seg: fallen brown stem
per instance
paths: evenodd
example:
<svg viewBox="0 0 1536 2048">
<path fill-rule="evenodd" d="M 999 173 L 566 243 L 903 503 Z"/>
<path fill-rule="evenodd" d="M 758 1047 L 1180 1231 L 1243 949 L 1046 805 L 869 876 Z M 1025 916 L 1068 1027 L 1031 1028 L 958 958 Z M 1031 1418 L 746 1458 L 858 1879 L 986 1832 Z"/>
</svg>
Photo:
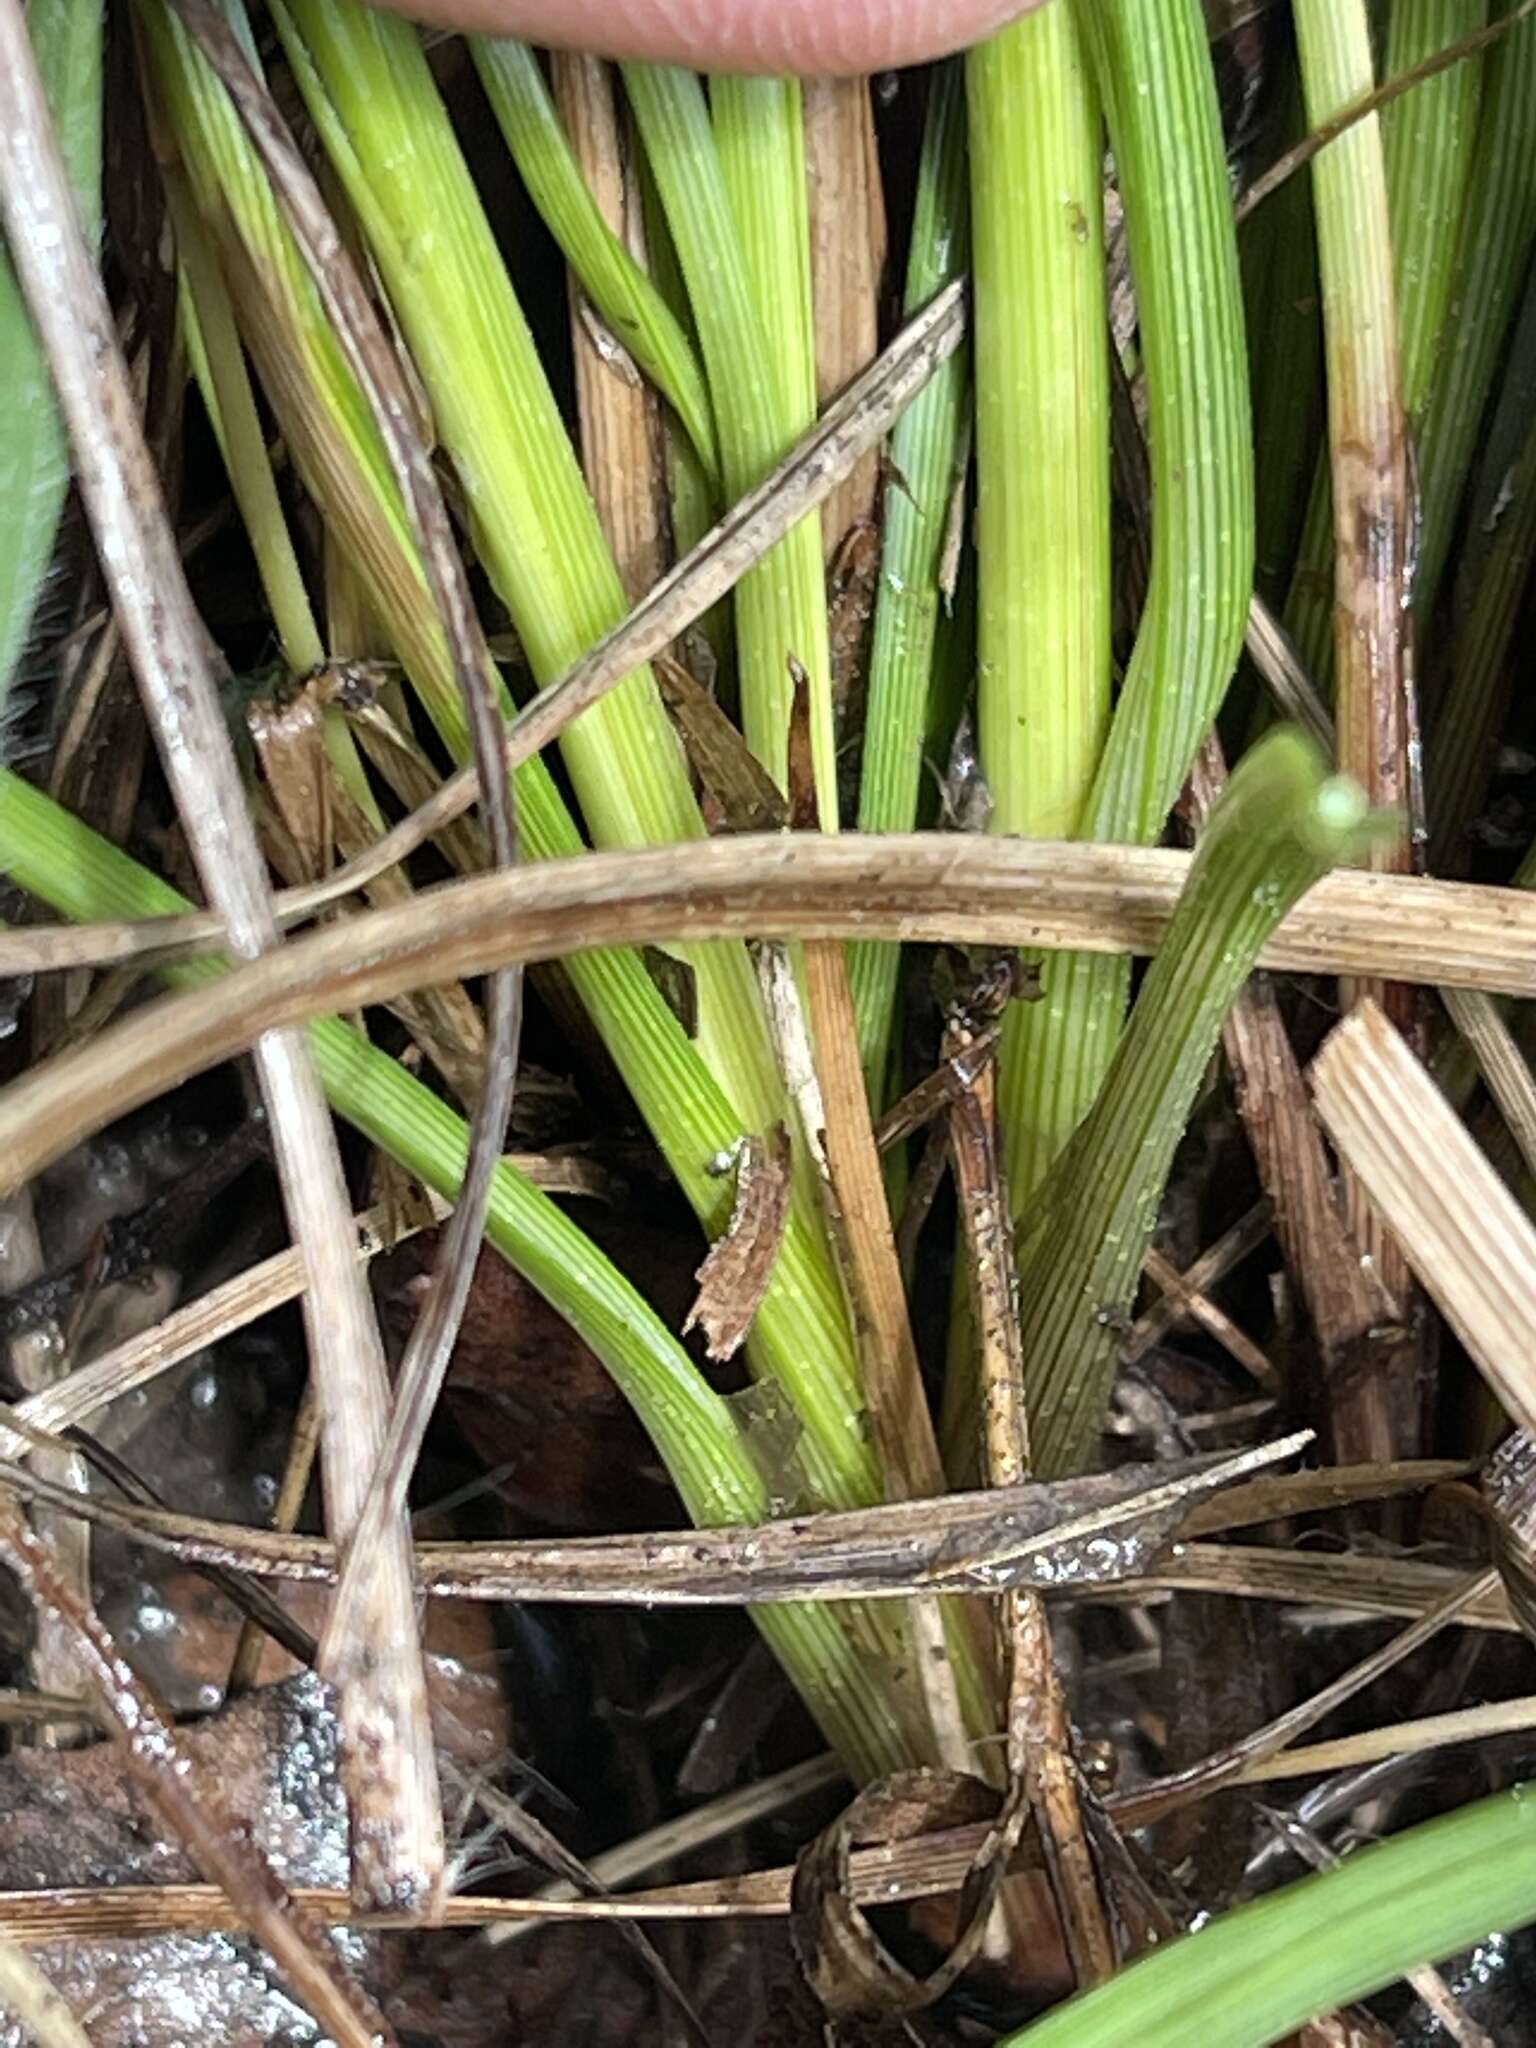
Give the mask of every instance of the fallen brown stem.
<svg viewBox="0 0 1536 2048">
<path fill-rule="evenodd" d="M 1173 1536 L 1195 1499 L 1296 1453 L 1310 1440 L 1304 1431 L 1277 1443 L 1179 1469 L 1165 1464 L 1120 1467 L 1114 1474 L 782 1519 L 765 1524 L 660 1534 L 487 1544 L 424 1543 L 416 1548 L 418 1590 L 434 1595 L 672 1606 L 729 1605 L 767 1600 L 996 1593 L 1018 1583 L 1086 1590 L 1149 1566 Z M 191 1563 L 211 1562 L 258 1576 L 328 1584 L 335 1578 L 335 1549 L 325 1538 L 230 1524 L 118 1504 L 41 1481 L 24 1467 L 0 1460 L 0 1481 L 22 1497 L 43 1500 L 87 1520 L 124 1529 L 142 1543 Z M 1094 1540 L 1112 1532 L 1118 1540 L 1109 1560 Z"/>
<path fill-rule="evenodd" d="M 859 938 L 1148 954 L 1157 949 L 1188 871 L 1189 856 L 1177 850 L 1010 840 L 953 834 L 890 837 L 791 833 L 574 857 L 505 874 L 474 875 L 308 935 L 209 983 L 145 1006 L 92 1041 L 9 1085 L 0 1104 L 0 1186 L 9 1190 L 99 1126 L 249 1045 L 260 1031 L 390 998 L 402 990 L 466 978 L 511 961 L 533 962 L 593 947 L 715 937 Z M 1262 963 L 1300 973 L 1363 973 L 1536 997 L 1536 898 L 1524 891 L 1339 871 L 1319 883 L 1281 926 Z M 0 971 L 13 971 L 0 945 Z"/>
</svg>

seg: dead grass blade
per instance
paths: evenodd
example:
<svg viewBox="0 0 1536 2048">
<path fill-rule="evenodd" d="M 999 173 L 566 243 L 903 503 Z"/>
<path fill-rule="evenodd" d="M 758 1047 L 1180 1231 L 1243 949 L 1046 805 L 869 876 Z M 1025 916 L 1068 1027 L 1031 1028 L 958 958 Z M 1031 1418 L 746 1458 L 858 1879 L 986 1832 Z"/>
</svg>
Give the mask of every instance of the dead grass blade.
<svg viewBox="0 0 1536 2048">
<path fill-rule="evenodd" d="M 861 1386 L 883 1486 L 889 1500 L 927 1498 L 943 1493 L 944 1476 L 922 1383 L 862 1074 L 849 982 L 841 948 L 812 942 L 801 950 L 805 996 L 785 945 L 760 945 L 756 958 L 769 1025 L 806 1154 L 812 1164 L 857 1345 Z M 916 1689 L 931 1730 L 935 1754 L 957 1773 L 971 1768 L 972 1756 L 943 1609 L 931 1600 L 914 1599 L 909 1610 Z M 815 816 L 805 689 L 798 678 L 790 750 L 791 804 L 809 821 Z"/>
<path fill-rule="evenodd" d="M 22 1948 L 8 1937 L 0 1937 L 0 2007 L 20 2019 L 39 2048 L 91 2048 L 90 2039 L 66 2002 Z"/>
<path fill-rule="evenodd" d="M 661 414 L 655 393 L 587 298 L 574 275 L 568 280 L 582 467 L 629 601 L 633 604 L 658 582 L 667 563 L 666 485 Z M 591 55 L 554 51 L 550 57 L 552 89 L 570 145 L 604 222 L 637 261 L 644 262 L 642 201 L 634 165 L 624 147 L 611 66 Z"/>
<path fill-rule="evenodd" d="M 945 1480 L 912 1335 L 883 1176 L 864 1085 L 850 982 L 841 944 L 811 941 L 803 950 L 803 977 L 821 1095 L 822 1137 L 834 1240 L 839 1249 L 860 1342 L 865 1394 L 889 1498 L 935 1496 L 944 1492 Z"/>
<path fill-rule="evenodd" d="M 818 400 L 824 405 L 849 384 L 876 355 L 878 346 L 878 300 L 887 253 L 886 224 L 869 80 L 864 78 L 807 79 L 802 85 Z M 829 500 L 823 514 L 825 552 L 831 562 L 851 528 L 874 519 L 879 477 L 877 452 L 872 448 Z"/>
<path fill-rule="evenodd" d="M 1491 998 L 1473 991 L 1448 989 L 1440 992 L 1444 1005 L 1475 1058 L 1477 1066 L 1529 1170 L 1536 1173 L 1536 1084 L 1528 1065 L 1500 1011 Z"/>
<path fill-rule="evenodd" d="M 1333 1032 L 1312 1066 L 1314 1095 L 1323 1123 L 1412 1265 L 1510 1416 L 1529 1433 L 1536 1429 L 1536 1231 L 1403 1039 L 1375 1006 L 1367 1004 Z"/>
<path fill-rule="evenodd" d="M 148 1005 L 80 1049 L 10 1084 L 0 1105 L 0 1188 L 12 1188 L 96 1128 L 247 1046 L 260 1031 L 390 998 L 403 989 L 463 979 L 511 961 L 531 962 L 593 947 L 719 937 L 896 938 L 908 941 L 1146 954 L 1156 952 L 1188 870 L 1189 856 L 1175 850 L 995 839 L 958 833 L 883 837 L 791 834 L 724 836 L 694 845 L 586 855 L 505 874 L 475 875 L 301 938 L 208 984 Z M 1536 997 L 1536 899 L 1524 891 L 1339 871 L 1321 881 L 1281 926 L 1260 964 L 1301 973 L 1364 974 Z M 13 971 L 8 946 L 0 942 L 0 971 Z"/>
<path fill-rule="evenodd" d="M 1009 1663 L 1006 1718 L 1007 1794 L 997 1825 L 995 1857 L 999 1871 L 1012 1860 L 1029 1813 L 1034 1812 L 1070 1956 L 1080 1989 L 1104 1980 L 1116 1969 L 1116 1952 L 1085 1828 L 1064 1688 L 1055 1663 L 1043 1599 L 1037 1591 L 1010 1589 L 1003 1597 L 1001 1623 Z M 951 1157 L 967 1255 L 980 1367 L 982 1433 L 987 1476 L 995 1489 L 1017 1486 L 1027 1478 L 1031 1459 L 1012 1226 L 996 1111 L 996 1067 L 989 1061 L 961 1091 L 949 1111 Z M 944 1049 L 951 1062 L 963 1047 L 952 1035 Z"/>
<path fill-rule="evenodd" d="M 1291 1551 L 1248 1545 L 1228 1547 L 1213 1543 L 1181 1542 L 1152 1572 L 1130 1579 L 1113 1589 L 1113 1597 L 1144 1598 L 1156 1592 L 1200 1591 L 1298 1606 L 1313 1606 L 1358 1618 L 1375 1616 L 1413 1618 L 1466 1583 L 1466 1568 L 1405 1557 Z M 1490 1584 L 1459 1616 L 1459 1625 L 1512 1632 L 1521 1630 L 1502 1586 Z"/>
<path fill-rule="evenodd" d="M 18 5 L 0 3 L 0 201 L 15 262 L 53 372 L 99 550 L 108 564 L 120 625 L 205 889 L 225 921 L 232 950 L 247 958 L 280 946 L 278 929 L 218 695 L 207 638 L 195 611 L 138 419 L 102 282 L 85 247 Z M 308 1047 L 301 1034 L 263 1037 L 255 1049 L 288 1215 L 309 1274 L 306 1311 L 313 1368 L 324 1377 L 331 1428 L 328 1504 L 339 1537 L 349 1530 L 357 1489 L 345 1475 L 381 1434 L 388 1393 L 383 1350 L 363 1277 L 346 1244 L 349 1207 L 331 1119 Z M 397 1649 L 342 1696 L 356 1884 L 376 1898 L 427 1897 L 441 1876 L 443 1850 L 423 1673 L 415 1641 L 404 1523 L 380 1552 L 394 1564 L 376 1620 Z"/>
<path fill-rule="evenodd" d="M 969 1593 L 994 1595 L 1019 1584 L 1083 1592 L 1146 1580 L 1197 1499 L 1298 1452 L 1311 1439 L 1305 1431 L 1269 1445 L 1213 1460 L 1122 1467 L 1108 1475 L 786 1518 L 765 1524 L 615 1537 L 471 1544 L 425 1543 L 416 1552 L 418 1590 L 433 1596 L 678 1606 Z M 144 1545 L 191 1563 L 210 1563 L 250 1574 L 326 1584 L 336 1577 L 335 1547 L 326 1539 L 127 1506 L 57 1488 L 16 1463 L 0 1461 L 0 1484 L 94 1522 L 123 1529 Z"/>
<path fill-rule="evenodd" d="M 1240 1782 L 1252 1784 L 1359 1767 L 1395 1756 L 1420 1753 L 1442 1747 L 1536 1728 L 1536 1696 L 1525 1696 L 1442 1713 L 1363 1731 L 1333 1741 L 1287 1749 L 1277 1755 L 1257 1760 L 1242 1771 Z"/>
<path fill-rule="evenodd" d="M 1188 873 L 1191 855 L 1179 849 L 1000 839 L 957 833 L 821 836 L 776 833 L 543 862 L 510 885 L 496 876 L 472 876 L 422 895 L 405 914 L 373 912 L 351 924 L 340 955 L 400 944 L 410 948 L 409 970 L 427 981 L 453 968 L 433 952 L 426 928 L 447 916 L 454 926 L 447 944 L 477 972 L 504 958 L 551 958 L 590 946 L 662 942 L 680 935 L 857 938 L 1149 956 L 1157 951 Z M 1286 919 L 1260 957 L 1260 967 L 1299 974 L 1376 976 L 1536 998 L 1536 903 L 1528 891 L 1337 870 L 1322 879 Z M 106 964 L 223 942 L 220 918 L 202 912 L 119 924 L 43 927 L 0 933 L 0 973 L 8 976 Z M 599 925 L 573 938 L 568 911 L 589 892 Z M 324 905 L 294 890 L 278 895 L 278 909 L 295 920 Z M 396 985 L 377 967 L 367 986 L 392 995 Z"/>
</svg>

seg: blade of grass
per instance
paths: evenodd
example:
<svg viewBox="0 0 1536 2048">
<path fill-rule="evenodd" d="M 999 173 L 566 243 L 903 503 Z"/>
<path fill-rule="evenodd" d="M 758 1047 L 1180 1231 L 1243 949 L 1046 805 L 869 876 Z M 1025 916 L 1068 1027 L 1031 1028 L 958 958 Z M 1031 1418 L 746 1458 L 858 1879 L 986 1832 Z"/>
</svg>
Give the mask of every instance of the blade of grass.
<svg viewBox="0 0 1536 2048">
<path fill-rule="evenodd" d="M 955 488 L 969 365 L 958 350 L 895 424 L 889 443 L 890 477 L 884 486 L 881 572 L 871 639 L 858 827 L 863 832 L 911 831 L 917 819 L 946 530 Z M 913 315 L 966 268 L 969 249 L 964 81 L 961 65 L 952 62 L 935 77 L 920 160 L 903 309 Z M 900 952 L 890 945 L 862 944 L 848 951 L 865 1086 L 872 1106 L 882 1107 L 888 1091 Z"/>
<path fill-rule="evenodd" d="M 514 39 L 470 38 L 469 47 L 489 101 L 530 196 L 582 287 L 612 331 L 672 406 L 706 472 L 712 478 L 718 467 L 713 409 L 697 353 L 683 325 L 603 216 L 559 119 L 534 51 Z"/>
<path fill-rule="evenodd" d="M 0 385 L 8 395 L 0 431 L 0 722 L 19 656 L 25 644 L 61 514 L 69 478 L 68 451 L 50 377 L 10 261 L 0 245 Z M 94 251 L 101 235 L 102 0 L 30 0 L 26 15 L 28 33 L 87 242 Z"/>
<path fill-rule="evenodd" d="M 1090 1457 L 1105 1413 L 1124 1327 L 1177 1144 L 1224 1019 L 1271 930 L 1315 880 L 1358 847 L 1366 805 L 1356 785 L 1325 775 L 1315 746 L 1284 728 L 1244 758 L 1210 820 L 1165 944 L 1148 975 L 1131 1021 L 1094 1106 L 1053 1171 L 1021 1258 L 1021 1304 L 1036 1464 L 1046 1478 L 1080 1467 Z"/>
<path fill-rule="evenodd" d="M 1192 2013 L 1198 2011 L 1202 2048 L 1264 2048 L 1319 2013 L 1382 1989 L 1417 1964 L 1465 1949 L 1495 1928 L 1514 1928 L 1536 1918 L 1536 1796 L 1522 1785 L 1358 1852 L 1333 1871 L 1310 1876 L 1261 1901 L 1237 1909 L 1125 1970 L 1120 1976 L 1010 2037 L 1007 2048 L 1185 2048 Z"/>
<path fill-rule="evenodd" d="M 689 292 L 719 426 L 722 482 L 729 501 L 761 482 L 815 416 L 814 338 L 809 304 L 803 145 L 797 87 L 775 80 L 716 81 L 714 120 L 697 78 L 676 69 L 627 64 L 624 76 Z M 812 746 L 820 823 L 837 826 L 836 771 L 820 514 L 805 518 L 738 585 L 736 615 L 743 728 L 749 743 L 782 789 L 786 787 L 792 690 L 787 663 L 794 657 L 810 680 Z"/>
<path fill-rule="evenodd" d="M 1076 832 L 1104 747 L 1110 711 L 1111 649 L 1108 344 L 1102 221 L 1100 108 L 1073 9 L 1057 5 L 1022 19 L 967 56 L 975 246 L 978 623 L 978 734 L 982 770 L 993 799 L 991 831 L 1031 838 L 1068 838 Z M 999 1072 L 1005 1179 L 1016 1208 L 1024 1206 L 1074 1126 L 1083 1106 L 1061 1085 L 1056 1061 L 1066 1041 L 1050 969 L 1043 1002 L 1013 1006 L 1005 1019 Z"/>
<path fill-rule="evenodd" d="M 1146 844 L 1156 839 L 1229 683 L 1242 641 L 1253 570 L 1253 489 L 1240 287 L 1217 96 L 1203 22 L 1196 0 L 1084 0 L 1079 15 L 1106 108 L 1129 227 L 1147 389 L 1153 488 L 1152 568 L 1145 611 L 1093 787 L 1076 829 L 1087 839 Z M 1127 983 L 1124 968 L 1078 954 L 1049 962 L 1044 996 L 1052 1017 L 1048 1096 L 1054 1129 L 1070 1132 L 1096 1097 L 1121 1031 Z M 1031 1412 L 1042 1443 L 1050 1440 L 1051 1419 L 1037 1395 Z"/>
</svg>

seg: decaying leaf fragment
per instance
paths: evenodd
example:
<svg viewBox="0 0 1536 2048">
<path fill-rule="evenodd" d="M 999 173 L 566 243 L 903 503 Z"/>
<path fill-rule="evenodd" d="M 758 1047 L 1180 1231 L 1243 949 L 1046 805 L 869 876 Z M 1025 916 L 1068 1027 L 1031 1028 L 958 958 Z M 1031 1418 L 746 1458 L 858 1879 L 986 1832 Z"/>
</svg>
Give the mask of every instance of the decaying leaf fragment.
<svg viewBox="0 0 1536 2048">
<path fill-rule="evenodd" d="M 725 1232 L 716 1240 L 697 1271 L 699 1291 L 684 1327 L 684 1335 L 697 1326 L 705 1332 L 707 1356 L 716 1361 L 728 1360 L 742 1345 L 769 1283 L 785 1227 L 790 1195 L 790 1149 L 787 1131 L 780 1124 L 766 1135 L 750 1135 L 744 1140 L 736 1163 L 737 1181 L 735 1204 Z"/>
<path fill-rule="evenodd" d="M 906 2014 L 932 2003 L 954 1984 L 981 1947 L 1009 1861 L 995 1826 L 985 1835 L 962 1890 L 959 1934 L 946 1958 L 926 1976 L 918 1979 L 888 1950 L 852 1893 L 852 1859 L 855 1848 L 889 1845 L 931 1832 L 996 1819 L 998 1793 L 974 1777 L 948 1772 L 910 1769 L 865 1790 L 800 1853 L 791 1896 L 792 1935 L 805 1977 L 831 2014 Z"/>
</svg>

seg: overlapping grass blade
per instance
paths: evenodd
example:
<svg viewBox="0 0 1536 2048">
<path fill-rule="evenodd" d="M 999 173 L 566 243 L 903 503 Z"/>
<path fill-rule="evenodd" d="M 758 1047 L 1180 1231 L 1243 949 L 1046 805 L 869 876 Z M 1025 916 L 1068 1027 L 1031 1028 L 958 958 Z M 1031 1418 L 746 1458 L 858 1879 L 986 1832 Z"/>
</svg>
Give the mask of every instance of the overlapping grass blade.
<svg viewBox="0 0 1536 2048">
<path fill-rule="evenodd" d="M 808 300 L 803 136 L 798 136 L 798 94 L 781 81 L 718 83 L 715 119 L 697 77 L 675 69 L 629 63 L 623 73 L 687 287 L 715 407 L 725 496 L 732 500 L 761 481 L 815 416 L 814 342 Z M 803 520 L 738 586 L 735 608 L 742 724 L 748 742 L 781 787 L 786 787 L 793 657 L 809 679 L 812 748 L 820 823 L 829 829 L 837 824 L 837 786 L 820 514 Z M 800 165 L 799 208 L 787 195 Z"/>
<path fill-rule="evenodd" d="M 1224 1018 L 1270 933 L 1300 896 L 1334 864 L 1360 850 L 1366 802 L 1356 784 L 1328 776 L 1315 744 L 1288 727 L 1265 738 L 1240 764 L 1206 827 L 1174 920 L 1147 977 L 1128 1027 L 1092 1109 L 1058 1161 L 1027 1221 L 1028 1241 L 1020 1260 L 1020 1308 L 1031 1397 L 1031 1433 L 1037 1469 L 1046 1477 L 1080 1468 L 1091 1457 L 1108 1402 L 1125 1322 L 1158 1216 L 1169 1170 Z"/>
<path fill-rule="evenodd" d="M 889 441 L 890 478 L 884 488 L 881 576 L 872 629 L 858 827 L 863 832 L 910 831 L 917 821 L 947 531 L 957 474 L 968 374 L 967 356 L 957 351 L 898 421 Z M 919 170 L 903 310 L 913 314 L 966 266 L 969 253 L 964 79 L 959 63 L 949 65 L 935 80 Z M 849 962 L 866 1087 L 871 1103 L 882 1104 L 888 1087 L 899 957 L 896 947 L 871 942 L 850 947 Z"/>
<path fill-rule="evenodd" d="M 1029 837 L 1070 837 L 1077 831 L 1104 747 L 1110 712 L 1112 579 L 1110 561 L 1109 406 L 1100 105 L 1072 8 L 1054 7 L 1029 15 L 970 53 L 967 61 L 975 251 L 978 630 L 978 736 L 995 831 Z M 1056 978 L 1047 970 L 1045 1000 L 1010 1012 L 1001 1053 L 1000 1102 L 1008 1183 L 1017 1205 L 1028 1198 L 1073 1128 L 1081 1106 L 1060 1083 L 1058 1060 L 1067 1043 Z"/>
<path fill-rule="evenodd" d="M 7 397 L 0 419 L 0 720 L 30 626 L 58 527 L 69 476 L 68 454 L 50 377 L 11 265 L 0 245 L 0 385 Z M 28 31 L 84 226 L 93 245 L 101 230 L 102 82 L 103 7 L 100 0 L 32 0 L 27 11 Z"/>
<path fill-rule="evenodd" d="M 715 424 L 709 393 L 693 342 L 661 293 L 609 228 L 585 182 L 561 124 L 535 53 L 525 44 L 510 38 L 471 38 L 469 49 L 525 186 L 583 288 L 612 331 L 670 403 L 709 476 L 718 470 Z"/>
</svg>

